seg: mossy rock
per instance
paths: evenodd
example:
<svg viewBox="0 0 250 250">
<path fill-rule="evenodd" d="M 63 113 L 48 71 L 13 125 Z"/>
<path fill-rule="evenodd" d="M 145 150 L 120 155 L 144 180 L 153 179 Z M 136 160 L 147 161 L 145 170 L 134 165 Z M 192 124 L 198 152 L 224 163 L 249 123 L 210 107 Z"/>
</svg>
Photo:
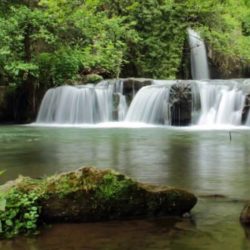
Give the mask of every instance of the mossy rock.
<svg viewBox="0 0 250 250">
<path fill-rule="evenodd" d="M 101 75 L 95 74 L 88 74 L 87 76 L 86 74 L 84 81 L 87 83 L 97 83 L 101 81 L 102 79 L 103 81 L 103 77 Z"/>
<path fill-rule="evenodd" d="M 38 195 L 38 201 L 41 208 L 40 220 L 47 222 L 85 222 L 117 219 L 136 218 L 159 216 L 180 216 L 185 213 L 190 211 L 197 201 L 197 198 L 192 194 L 186 191 L 166 186 L 153 185 L 135 182 L 131 178 L 109 169 L 101 170 L 94 168 L 82 168 L 75 171 L 60 174 L 40 180 L 36 180 L 29 178 L 19 178 L 16 182 L 9 183 L 4 186 L 13 188 L 13 185 L 22 192 L 26 192 L 35 191 Z"/>
</svg>

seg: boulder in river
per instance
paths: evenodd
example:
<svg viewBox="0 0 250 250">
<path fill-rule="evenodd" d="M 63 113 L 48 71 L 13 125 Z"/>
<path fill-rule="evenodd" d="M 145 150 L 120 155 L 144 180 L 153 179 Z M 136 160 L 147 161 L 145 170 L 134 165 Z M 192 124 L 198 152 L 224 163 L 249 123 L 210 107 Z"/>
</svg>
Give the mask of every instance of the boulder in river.
<svg viewBox="0 0 250 250">
<path fill-rule="evenodd" d="M 41 179 L 34 179 L 27 177 L 20 177 L 14 181 L 11 181 L 0 187 L 0 192 L 5 193 L 6 201 L 5 207 L 0 214 L 0 218 L 2 218 L 2 228 L 3 234 L 5 229 L 9 230 L 11 236 L 20 232 L 22 233 L 36 229 L 40 222 L 52 223 L 55 222 L 91 222 L 118 219 L 139 218 L 165 216 L 180 216 L 190 211 L 196 203 L 197 199 L 193 194 L 181 189 L 171 187 L 148 184 L 137 182 L 126 176 L 110 169 L 102 170 L 90 167 L 86 167 L 73 171 L 59 174 L 49 177 Z M 9 208 L 18 211 L 11 218 L 11 224 L 9 220 L 10 214 Z M 11 226 L 16 227 L 17 224 L 22 226 L 17 230 Z M 19 200 L 24 201 L 19 204 Z M 26 214 L 23 217 L 22 213 Z"/>
</svg>

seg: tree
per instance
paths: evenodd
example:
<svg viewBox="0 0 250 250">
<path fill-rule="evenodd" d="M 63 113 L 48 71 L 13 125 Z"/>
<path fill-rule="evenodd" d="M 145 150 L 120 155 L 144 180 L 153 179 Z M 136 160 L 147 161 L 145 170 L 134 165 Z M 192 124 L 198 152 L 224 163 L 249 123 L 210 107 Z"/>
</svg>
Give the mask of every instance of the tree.
<svg viewBox="0 0 250 250">
<path fill-rule="evenodd" d="M 33 117 L 36 112 L 37 107 L 36 103 L 37 89 L 44 90 L 52 86 L 68 83 L 81 80 L 86 74 L 93 73 L 101 74 L 106 77 L 118 77 L 121 66 L 124 62 L 124 54 L 126 47 L 123 37 L 130 29 L 129 24 L 123 24 L 123 18 L 115 16 L 111 17 L 104 11 L 98 10 L 99 1 L 54 1 L 50 0 L 32 1 L 24 0 L 22 1 L 11 1 L 1 2 L 0 27 L 2 31 L 0 35 L 0 76 L 2 82 L 14 84 L 18 90 L 18 100 L 23 103 L 18 104 L 25 116 Z"/>
</svg>

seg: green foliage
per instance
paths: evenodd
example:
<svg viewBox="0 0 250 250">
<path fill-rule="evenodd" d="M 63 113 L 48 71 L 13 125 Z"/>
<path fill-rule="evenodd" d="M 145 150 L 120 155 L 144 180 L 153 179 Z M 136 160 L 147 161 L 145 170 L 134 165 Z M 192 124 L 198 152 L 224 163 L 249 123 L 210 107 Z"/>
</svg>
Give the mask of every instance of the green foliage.
<svg viewBox="0 0 250 250">
<path fill-rule="evenodd" d="M 246 66 L 250 65 L 250 55 L 247 48 L 250 46 L 250 37 L 248 33 L 249 19 L 250 13 L 249 2 L 244 0 L 236 0 L 222 1 L 210 0 L 206 1 L 191 0 L 187 1 L 183 1 L 179 6 L 184 10 L 185 19 L 191 27 L 201 32 L 209 48 L 214 53 L 210 53 L 212 61 L 214 62 L 224 77 L 228 77 L 231 73 L 239 68 L 243 69 Z"/>
<path fill-rule="evenodd" d="M 56 0 L 52 1 L 39 0 L 41 1 L 10 1 L 0 5 L 0 78 L 5 79 L 7 83 L 12 82 L 19 84 L 23 84 L 28 78 L 28 76 L 32 76 L 34 80 L 47 87 L 54 85 L 59 85 L 77 78 L 86 74 L 95 73 L 108 77 L 115 77 L 119 75 L 120 69 L 125 62 L 124 55 L 126 48 L 124 40 L 124 36 L 133 36 L 132 32 L 130 28 L 130 24 L 125 23 L 123 18 L 116 16 L 112 17 L 105 11 L 96 10 L 101 1 L 72 1 L 68 2 Z"/>
<path fill-rule="evenodd" d="M 138 34 L 139 38 L 136 42 L 128 45 L 128 53 L 126 54 L 129 64 L 133 64 L 133 74 L 139 76 L 145 76 L 159 78 L 175 78 L 179 70 L 183 52 L 188 51 L 185 47 L 186 31 L 187 27 L 191 27 L 201 32 L 205 39 L 210 49 L 213 49 L 213 58 L 211 58 L 225 76 L 229 75 L 232 70 L 249 65 L 250 63 L 250 54 L 248 51 L 250 44 L 250 14 L 249 1 L 241 0 L 220 1 L 214 0 L 201 1 L 199 0 L 170 0 L 120 1 L 105 0 L 104 2 L 107 9 L 116 15 L 120 15 L 124 16 L 135 24 L 135 28 Z M 125 77 L 128 72 L 124 72 Z M 188 56 L 187 52 L 184 56 Z"/>
<path fill-rule="evenodd" d="M 127 39 L 126 43 L 128 47 L 126 55 L 126 60 L 132 65 L 134 70 L 132 74 L 136 76 L 158 78 L 175 78 L 181 59 L 182 52 L 185 35 L 185 26 L 180 23 L 176 18 L 176 14 L 174 10 L 172 1 L 158 1 L 154 0 L 138 1 L 128 1 L 124 2 L 120 1 L 113 1 L 105 0 L 105 5 L 108 10 L 117 15 L 118 14 L 124 16 L 126 20 L 132 24 L 137 33 L 137 39 Z M 131 72 L 122 72 L 125 76 Z"/>
<path fill-rule="evenodd" d="M 102 182 L 96 187 L 96 197 L 102 201 L 107 201 L 112 199 L 118 199 L 125 193 L 129 193 L 129 189 L 135 185 L 131 179 L 127 179 L 122 175 L 116 175 L 112 173 L 109 173 L 105 175 L 104 174 Z"/>
<path fill-rule="evenodd" d="M 96 73 L 100 73 L 105 76 L 114 77 L 118 75 L 120 68 L 124 61 L 123 56 L 125 45 L 122 39 L 125 32 L 129 29 L 128 25 L 123 23 L 123 18 L 119 17 L 109 17 L 105 11 L 97 11 L 98 1 L 87 1 L 83 2 L 75 1 L 65 4 L 65 1 L 41 1 L 40 4 L 46 8 L 46 12 L 55 22 L 56 29 L 55 33 L 59 42 L 56 44 L 60 46 L 58 51 L 59 57 L 58 57 L 61 62 L 62 71 L 73 68 L 72 74 L 59 76 L 59 80 L 72 79 L 76 76 L 76 72 L 74 70 L 81 74 Z M 54 74 L 57 75 L 57 69 Z M 64 59 L 66 55 L 66 61 Z"/>
<path fill-rule="evenodd" d="M 191 26 L 200 31 L 206 38 L 211 48 L 218 53 L 218 62 L 220 58 L 230 59 L 234 57 L 238 60 L 244 60 L 248 65 L 250 58 L 247 49 L 249 45 L 250 19 L 249 2 L 242 0 L 219 1 L 213 0 L 202 1 L 198 0 L 179 1 L 175 0 L 149 0 L 141 1 L 101 0 L 89 1 L 40 0 L 35 3 L 31 1 L 5 1 L 1 6 L 9 7 L 0 16 L 0 26 L 1 30 L 0 39 L 0 73 L 6 76 L 11 81 L 22 83 L 29 74 L 39 79 L 40 83 L 46 85 L 58 85 L 70 80 L 74 80 L 84 74 L 96 73 L 106 77 L 117 77 L 121 73 L 125 76 L 131 74 L 135 76 L 161 78 L 175 78 L 180 66 L 186 34 L 186 28 Z M 30 57 L 27 61 L 27 47 L 25 50 L 25 42 L 29 37 Z M 132 68 L 133 72 L 126 71 Z M 228 65 L 224 65 L 225 71 Z"/>
<path fill-rule="evenodd" d="M 38 225 L 38 220 L 40 212 L 40 208 L 37 203 L 38 195 L 34 192 L 25 193 L 20 191 L 16 189 L 11 189 L 6 195 L 0 194 L 0 237 L 5 238 L 10 238 L 15 236 L 19 234 L 28 234 L 35 233 L 37 229 Z"/>
</svg>

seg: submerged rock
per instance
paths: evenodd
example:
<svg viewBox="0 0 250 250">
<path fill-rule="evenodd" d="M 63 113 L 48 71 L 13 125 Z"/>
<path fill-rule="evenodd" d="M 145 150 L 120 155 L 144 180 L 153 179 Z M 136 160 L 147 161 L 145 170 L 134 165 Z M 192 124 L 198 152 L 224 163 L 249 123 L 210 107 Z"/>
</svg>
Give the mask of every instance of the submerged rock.
<svg viewBox="0 0 250 250">
<path fill-rule="evenodd" d="M 240 219 L 241 223 L 245 225 L 250 226 L 250 203 L 249 203 L 245 205 L 240 215 Z"/>
<path fill-rule="evenodd" d="M 82 168 L 75 171 L 60 174 L 40 180 L 36 180 L 28 178 L 22 178 L 17 181 L 16 188 L 23 192 L 35 191 L 38 195 L 38 201 L 41 208 L 40 220 L 47 222 L 76 222 L 95 221 L 141 217 L 164 216 L 170 215 L 179 216 L 190 211 L 197 201 L 197 198 L 189 192 L 171 187 L 146 184 L 136 182 L 126 176 L 112 170 L 101 170 L 94 168 Z"/>
</svg>

